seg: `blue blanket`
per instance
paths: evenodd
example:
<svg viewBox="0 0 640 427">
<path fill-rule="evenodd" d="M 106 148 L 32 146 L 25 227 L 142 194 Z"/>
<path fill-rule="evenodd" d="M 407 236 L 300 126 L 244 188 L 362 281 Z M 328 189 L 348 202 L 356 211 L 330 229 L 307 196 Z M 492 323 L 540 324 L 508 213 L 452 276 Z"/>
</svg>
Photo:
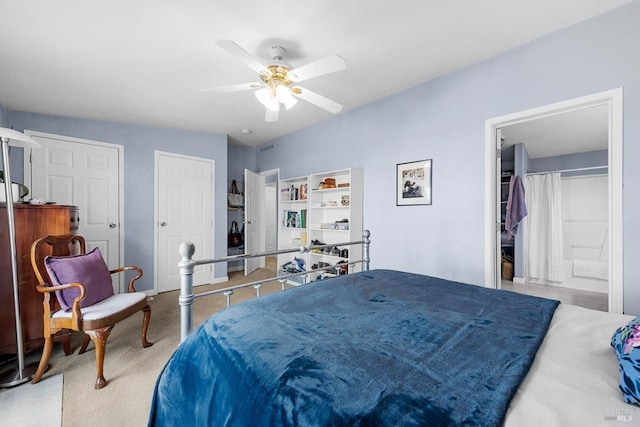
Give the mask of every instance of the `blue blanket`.
<svg viewBox="0 0 640 427">
<path fill-rule="evenodd" d="M 373 270 L 318 282 L 245 302 L 221 311 L 202 324 L 175 352 L 158 378 L 149 419 L 149 426 L 395 426 L 401 425 L 442 426 L 495 426 L 501 424 L 512 396 L 527 373 L 559 302 L 408 273 L 385 270 Z"/>
</svg>

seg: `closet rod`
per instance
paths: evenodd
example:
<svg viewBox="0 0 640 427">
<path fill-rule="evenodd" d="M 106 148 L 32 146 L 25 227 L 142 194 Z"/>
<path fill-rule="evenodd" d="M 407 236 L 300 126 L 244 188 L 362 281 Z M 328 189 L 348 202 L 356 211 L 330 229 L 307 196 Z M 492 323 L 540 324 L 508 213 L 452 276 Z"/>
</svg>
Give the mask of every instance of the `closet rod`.
<svg viewBox="0 0 640 427">
<path fill-rule="evenodd" d="M 586 167 L 580 168 L 566 169 L 550 171 L 536 172 L 529 172 L 526 174 L 527 176 L 532 175 L 536 175 L 552 173 L 560 173 L 569 172 L 586 171 L 591 170 L 606 169 L 609 167 L 607 166 L 595 166 L 593 167 Z"/>
</svg>

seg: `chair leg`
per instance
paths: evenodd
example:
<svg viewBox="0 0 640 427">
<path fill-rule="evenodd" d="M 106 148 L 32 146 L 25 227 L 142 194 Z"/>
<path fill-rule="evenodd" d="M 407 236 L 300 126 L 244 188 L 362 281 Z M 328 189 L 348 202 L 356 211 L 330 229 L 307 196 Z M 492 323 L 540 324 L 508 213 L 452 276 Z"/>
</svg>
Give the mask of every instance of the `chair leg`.
<svg viewBox="0 0 640 427">
<path fill-rule="evenodd" d="M 32 378 L 32 384 L 38 383 L 41 379 L 48 366 L 49 359 L 52 352 L 53 344 L 53 339 L 50 335 L 45 338 L 45 341 L 42 355 L 36 372 Z"/>
<path fill-rule="evenodd" d="M 53 336 L 54 342 L 58 342 L 62 343 L 63 349 L 66 356 L 70 355 L 72 353 L 71 348 L 71 331 L 68 329 L 64 329 L 54 335 Z"/>
<path fill-rule="evenodd" d="M 89 335 L 86 332 L 84 335 L 83 342 L 81 346 L 78 354 L 83 354 L 86 350 L 91 339 Z"/>
<path fill-rule="evenodd" d="M 94 342 L 96 354 L 96 378 L 95 389 L 100 389 L 107 385 L 107 382 L 104 377 L 103 372 L 104 358 L 105 354 L 106 342 L 111 330 L 114 325 L 110 325 L 110 326 L 96 330 L 86 331 L 85 332 Z"/>
<path fill-rule="evenodd" d="M 61 340 L 63 347 L 64 352 L 66 356 L 70 355 L 71 353 L 71 333 L 67 331 L 61 338 Z"/>
<path fill-rule="evenodd" d="M 150 321 L 151 309 L 150 305 L 147 305 L 146 307 L 142 309 L 143 313 L 143 317 L 142 338 L 142 344 L 144 348 L 146 348 L 151 346 L 154 344 L 147 340 L 147 332 Z"/>
</svg>

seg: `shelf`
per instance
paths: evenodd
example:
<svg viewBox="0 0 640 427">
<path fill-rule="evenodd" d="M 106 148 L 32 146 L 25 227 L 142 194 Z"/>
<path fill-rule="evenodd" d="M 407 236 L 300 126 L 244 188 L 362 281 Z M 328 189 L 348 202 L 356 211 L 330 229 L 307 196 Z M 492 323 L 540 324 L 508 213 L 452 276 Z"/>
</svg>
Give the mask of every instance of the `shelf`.
<svg viewBox="0 0 640 427">
<path fill-rule="evenodd" d="M 331 193 L 338 192 L 349 191 L 351 187 L 335 187 L 337 188 L 321 189 L 313 189 L 312 188 L 311 193 Z"/>
<path fill-rule="evenodd" d="M 341 206 L 310 206 L 310 209 L 347 209 L 351 206 L 343 206 L 339 205 Z"/>
<path fill-rule="evenodd" d="M 326 258 L 339 260 L 343 260 L 348 262 L 348 258 L 343 257 L 336 255 L 320 253 L 310 252 L 310 254 L 314 256 Z"/>
<path fill-rule="evenodd" d="M 348 230 L 329 229 L 315 228 L 310 228 L 309 231 L 316 232 L 318 231 L 323 232 L 334 232 L 343 233 L 347 233 L 351 230 L 346 229 Z"/>
<path fill-rule="evenodd" d="M 343 169 L 294 178 L 280 181 L 281 192 L 280 197 L 286 200 L 280 200 L 278 237 L 280 243 L 278 248 L 299 248 L 290 244 L 292 238 L 300 237 L 306 240 L 307 244 L 313 240 L 319 240 L 328 244 L 340 247 L 340 243 L 356 241 L 362 237 L 362 201 L 363 175 L 361 169 Z M 346 262 L 350 259 L 360 259 L 362 250 L 361 246 L 355 245 L 348 248 L 352 258 L 322 253 L 305 253 L 297 256 L 306 259 L 308 267 L 314 263 L 309 260 L 323 261 L 334 264 L 340 261 Z M 286 227 L 287 223 L 284 219 L 287 211 L 300 211 L 306 210 L 305 228 Z M 305 188 L 306 199 L 297 200 L 289 200 L 286 196 L 292 193 L 285 188 Z M 349 221 L 349 229 L 343 230 L 321 228 L 321 224 L 332 224 L 345 219 Z M 330 178 L 334 178 L 336 188 L 319 188 L 321 182 L 326 182 Z M 279 264 L 286 260 L 292 254 L 286 255 L 278 255 Z M 361 271 L 361 266 L 349 267 L 350 272 Z M 346 183 L 350 186 L 338 187 L 337 185 Z M 349 205 L 343 205 L 342 200 L 348 201 Z M 319 205 L 324 202 L 324 206 Z"/>
</svg>

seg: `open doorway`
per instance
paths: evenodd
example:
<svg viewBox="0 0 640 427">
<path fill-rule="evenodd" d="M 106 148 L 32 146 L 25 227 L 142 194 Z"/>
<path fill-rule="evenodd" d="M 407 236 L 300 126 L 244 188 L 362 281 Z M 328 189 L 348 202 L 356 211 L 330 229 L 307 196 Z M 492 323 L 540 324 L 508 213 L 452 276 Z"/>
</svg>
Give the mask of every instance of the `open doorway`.
<svg viewBox="0 0 640 427">
<path fill-rule="evenodd" d="M 505 260 L 511 264 L 512 272 L 504 284 L 514 289 L 562 300 L 562 292 L 597 292 L 608 296 L 605 310 L 622 313 L 622 137 L 622 90 L 618 89 L 493 119 L 487 121 L 487 201 L 487 255 L 486 286 L 499 288 L 503 286 Z M 511 230 L 514 224 L 504 224 L 505 204 L 503 188 L 511 189 L 516 177 L 523 183 L 537 181 L 537 174 L 557 173 L 558 186 L 565 188 L 567 195 L 564 208 L 565 230 L 561 235 L 567 244 L 556 269 L 572 280 L 577 275 L 575 283 L 554 277 L 536 289 L 526 285 L 538 278 L 526 250 L 536 238 L 546 235 L 531 224 L 529 231 L 526 217 L 516 225 L 515 235 L 506 232 L 505 225 Z M 580 209 L 592 209 L 598 204 L 588 199 L 597 194 L 601 197 L 601 212 L 590 212 L 586 217 Z M 570 303 L 593 307 L 591 299 L 585 304 L 573 299 Z M 542 263 L 548 263 L 551 258 L 544 254 Z M 593 232 L 588 239 L 585 230 Z"/>
<path fill-rule="evenodd" d="M 608 233 L 608 105 L 603 104 L 501 127 L 501 225 L 501 288 L 518 292 L 544 296 L 572 304 L 603 311 L 608 311 L 608 264 L 609 256 Z M 519 178 L 527 200 L 520 200 L 522 212 L 514 205 L 508 210 L 509 202 L 518 196 L 517 189 L 512 185 Z M 519 223 L 512 221 L 527 212 Z"/>
</svg>

